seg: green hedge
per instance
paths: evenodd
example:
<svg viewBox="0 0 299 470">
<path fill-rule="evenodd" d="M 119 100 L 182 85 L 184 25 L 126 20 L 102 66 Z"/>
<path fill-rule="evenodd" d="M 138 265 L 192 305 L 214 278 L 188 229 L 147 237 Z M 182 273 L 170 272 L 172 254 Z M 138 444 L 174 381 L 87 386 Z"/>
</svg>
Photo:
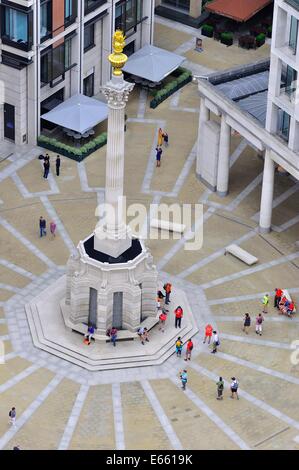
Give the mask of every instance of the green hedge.
<svg viewBox="0 0 299 470">
<path fill-rule="evenodd" d="M 107 132 L 103 132 L 98 136 L 84 145 L 80 147 L 74 147 L 70 145 L 65 144 L 54 138 L 47 137 L 42 135 L 38 137 L 38 145 L 42 147 L 70 158 L 77 161 L 81 161 L 89 155 L 98 149 L 106 144 L 107 140 Z"/>
<path fill-rule="evenodd" d="M 179 66 L 179 73 L 172 73 L 176 78 L 163 87 L 162 89 L 154 93 L 154 96 L 150 103 L 150 107 L 154 109 L 161 103 L 178 90 L 184 86 L 192 80 L 192 72 Z"/>
<path fill-rule="evenodd" d="M 201 32 L 202 35 L 208 37 L 213 37 L 214 27 L 210 25 L 206 24 L 205 23 L 202 27 Z"/>
<path fill-rule="evenodd" d="M 260 33 L 260 34 L 256 36 L 256 46 L 259 47 L 265 43 L 265 39 L 266 35 L 264 33 Z"/>
<path fill-rule="evenodd" d="M 229 32 L 223 32 L 220 37 L 221 41 L 221 43 L 228 45 L 228 46 L 233 44 L 233 33 Z"/>
</svg>

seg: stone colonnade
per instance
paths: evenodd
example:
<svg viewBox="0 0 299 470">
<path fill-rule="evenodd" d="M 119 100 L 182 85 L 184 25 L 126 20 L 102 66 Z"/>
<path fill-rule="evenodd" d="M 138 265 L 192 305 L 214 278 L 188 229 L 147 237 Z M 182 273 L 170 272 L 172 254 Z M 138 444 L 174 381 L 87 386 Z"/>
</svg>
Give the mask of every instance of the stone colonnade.
<svg viewBox="0 0 299 470">
<path fill-rule="evenodd" d="M 230 150 L 231 131 L 232 127 L 228 123 L 227 115 L 213 104 L 206 101 L 202 96 L 200 106 L 197 149 L 196 173 L 198 178 L 212 190 L 217 192 L 220 197 L 224 197 L 228 194 L 229 188 Z M 267 148 L 265 151 L 264 166 L 261 201 L 259 226 L 260 232 L 265 233 L 269 232 L 271 228 L 272 209 L 274 186 L 275 163 L 271 156 L 271 151 Z M 220 117 L 220 123 L 211 119 L 211 111 Z"/>
</svg>

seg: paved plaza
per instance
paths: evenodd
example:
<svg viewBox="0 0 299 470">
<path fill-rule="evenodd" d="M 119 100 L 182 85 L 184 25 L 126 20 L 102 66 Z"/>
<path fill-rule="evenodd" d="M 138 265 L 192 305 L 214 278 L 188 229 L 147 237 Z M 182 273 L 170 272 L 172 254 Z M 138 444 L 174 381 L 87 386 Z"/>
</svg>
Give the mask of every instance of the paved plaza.
<svg viewBox="0 0 299 470">
<path fill-rule="evenodd" d="M 202 203 L 204 210 L 204 242 L 200 251 L 184 251 L 184 240 L 146 240 L 162 281 L 168 280 L 185 291 L 199 330 L 195 337 L 192 360 L 188 362 L 188 382 L 186 392 L 181 391 L 179 372 L 187 363 L 174 355 L 158 366 L 91 372 L 34 347 L 23 306 L 63 275 L 68 257 L 78 243 L 93 231 L 96 223 L 95 210 L 104 197 L 105 171 L 105 146 L 80 163 L 61 156 L 61 175 L 56 177 L 53 153 L 51 172 L 47 180 L 42 178 L 42 164 L 37 158 L 40 148 L 15 148 L 7 144 L 1 150 L 0 177 L 0 337 L 5 347 L 5 363 L 0 366 L 0 449 L 11 449 L 15 445 L 27 449 L 299 449 L 299 353 L 297 362 L 292 342 L 299 339 L 299 316 L 291 319 L 279 315 L 273 305 L 274 287 L 287 288 L 299 307 L 299 247 L 298 184 L 284 175 L 276 175 L 273 216 L 273 231 L 265 236 L 258 233 L 258 218 L 261 192 L 263 161 L 245 140 L 233 135 L 229 195 L 221 199 L 198 181 L 195 174 L 196 146 L 200 100 L 196 84 L 190 83 L 153 110 L 149 106 L 149 96 L 135 87 L 128 102 L 125 160 L 125 192 L 128 204 L 139 201 L 147 207 L 154 202 Z M 196 30 L 156 17 L 155 45 L 185 55 L 188 67 L 197 73 L 206 73 L 261 59 L 270 55 L 268 43 L 255 51 L 245 51 L 234 46 L 227 48 L 212 39 L 203 38 L 204 53 L 194 52 Z M 271 293 L 270 308 L 265 320 L 263 337 L 256 336 L 253 323 L 247 336 L 242 330 L 242 319 L 245 312 L 250 312 L 252 319 L 262 310 L 261 300 L 264 293 Z M 260 259 L 256 265 L 249 267 L 236 258 L 224 254 L 225 247 L 234 242 Z M 218 353 L 213 355 L 208 345 L 202 343 L 204 326 L 210 322 L 220 333 L 221 346 Z M 170 146 L 163 151 L 161 167 L 156 169 L 155 150 L 159 126 L 168 131 Z M 57 223 L 57 237 L 39 237 L 38 223 L 40 215 Z M 229 384 L 234 375 L 240 383 L 240 401 L 230 399 Z M 224 401 L 216 401 L 216 382 L 221 375 L 225 381 Z M 8 411 L 13 405 L 17 410 L 16 426 L 8 425 Z M 170 315 L 176 306 L 171 302 Z"/>
</svg>

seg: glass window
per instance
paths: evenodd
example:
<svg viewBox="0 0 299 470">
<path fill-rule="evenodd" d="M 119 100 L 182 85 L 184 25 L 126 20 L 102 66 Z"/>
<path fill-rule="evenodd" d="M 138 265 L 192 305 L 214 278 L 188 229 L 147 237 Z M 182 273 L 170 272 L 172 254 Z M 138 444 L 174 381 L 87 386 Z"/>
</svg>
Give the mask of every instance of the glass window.
<svg viewBox="0 0 299 470">
<path fill-rule="evenodd" d="M 190 7 L 190 0 L 163 0 L 162 3 L 167 5 L 172 6 L 175 8 L 177 8 L 189 11 Z"/>
<path fill-rule="evenodd" d="M 84 8 L 85 14 L 96 9 L 97 8 L 101 6 L 107 2 L 107 0 L 84 0 Z"/>
<path fill-rule="evenodd" d="M 283 111 L 282 115 L 281 126 L 281 134 L 284 140 L 288 141 L 289 139 L 289 135 L 290 119 L 290 115 L 287 113 Z"/>
<path fill-rule="evenodd" d="M 7 7 L 2 6 L 1 14 L 2 22 L 2 32 L 1 37 L 4 43 L 6 41 L 14 42 L 17 47 L 27 50 L 31 47 L 32 43 L 32 12 L 25 13 L 13 8 Z"/>
<path fill-rule="evenodd" d="M 296 91 L 297 79 L 297 72 L 292 67 L 288 66 L 287 65 L 286 74 L 286 83 L 285 92 L 290 96 Z"/>
<path fill-rule="evenodd" d="M 45 2 L 41 4 L 40 9 L 40 36 L 41 40 L 44 40 L 51 36 L 52 30 L 52 1 L 50 0 Z"/>
<path fill-rule="evenodd" d="M 77 1 L 75 0 L 64 0 L 64 11 L 65 21 L 65 25 L 69 25 L 70 23 L 74 22 L 77 15 Z"/>
<path fill-rule="evenodd" d="M 298 25 L 298 21 L 295 17 L 291 16 L 290 31 L 289 41 L 289 45 L 292 50 L 295 55 L 296 53 L 297 43 Z"/>
<path fill-rule="evenodd" d="M 94 24 L 91 24 L 84 27 L 84 51 L 86 51 L 90 49 L 95 46 L 94 39 Z"/>
<path fill-rule="evenodd" d="M 59 77 L 64 74 L 66 70 L 72 66 L 72 52 L 71 48 L 72 42 L 72 38 L 67 38 L 64 43 L 60 45 L 55 48 L 48 48 L 46 52 L 41 55 L 41 83 L 45 85 L 46 84 L 51 82 Z"/>
<path fill-rule="evenodd" d="M 86 96 L 92 97 L 94 94 L 94 73 L 93 73 L 87 77 L 83 80 L 83 94 Z"/>
<path fill-rule="evenodd" d="M 115 14 L 115 29 L 120 29 L 125 32 L 127 32 L 131 29 L 136 27 L 137 23 L 141 21 L 142 17 L 142 0 L 126 0 L 128 1 L 123 1 L 116 5 Z"/>
</svg>

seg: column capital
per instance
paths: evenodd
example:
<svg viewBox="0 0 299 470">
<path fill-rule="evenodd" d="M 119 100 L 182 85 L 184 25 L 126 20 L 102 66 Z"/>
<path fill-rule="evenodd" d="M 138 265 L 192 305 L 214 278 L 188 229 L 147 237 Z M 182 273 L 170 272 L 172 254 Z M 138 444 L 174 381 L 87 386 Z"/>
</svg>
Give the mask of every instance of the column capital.
<svg viewBox="0 0 299 470">
<path fill-rule="evenodd" d="M 123 80 L 120 81 L 112 79 L 106 85 L 101 88 L 101 92 L 103 93 L 107 100 L 108 106 L 115 109 L 119 109 L 124 108 L 128 99 L 130 92 L 134 89 L 134 84 L 132 84 Z"/>
</svg>

